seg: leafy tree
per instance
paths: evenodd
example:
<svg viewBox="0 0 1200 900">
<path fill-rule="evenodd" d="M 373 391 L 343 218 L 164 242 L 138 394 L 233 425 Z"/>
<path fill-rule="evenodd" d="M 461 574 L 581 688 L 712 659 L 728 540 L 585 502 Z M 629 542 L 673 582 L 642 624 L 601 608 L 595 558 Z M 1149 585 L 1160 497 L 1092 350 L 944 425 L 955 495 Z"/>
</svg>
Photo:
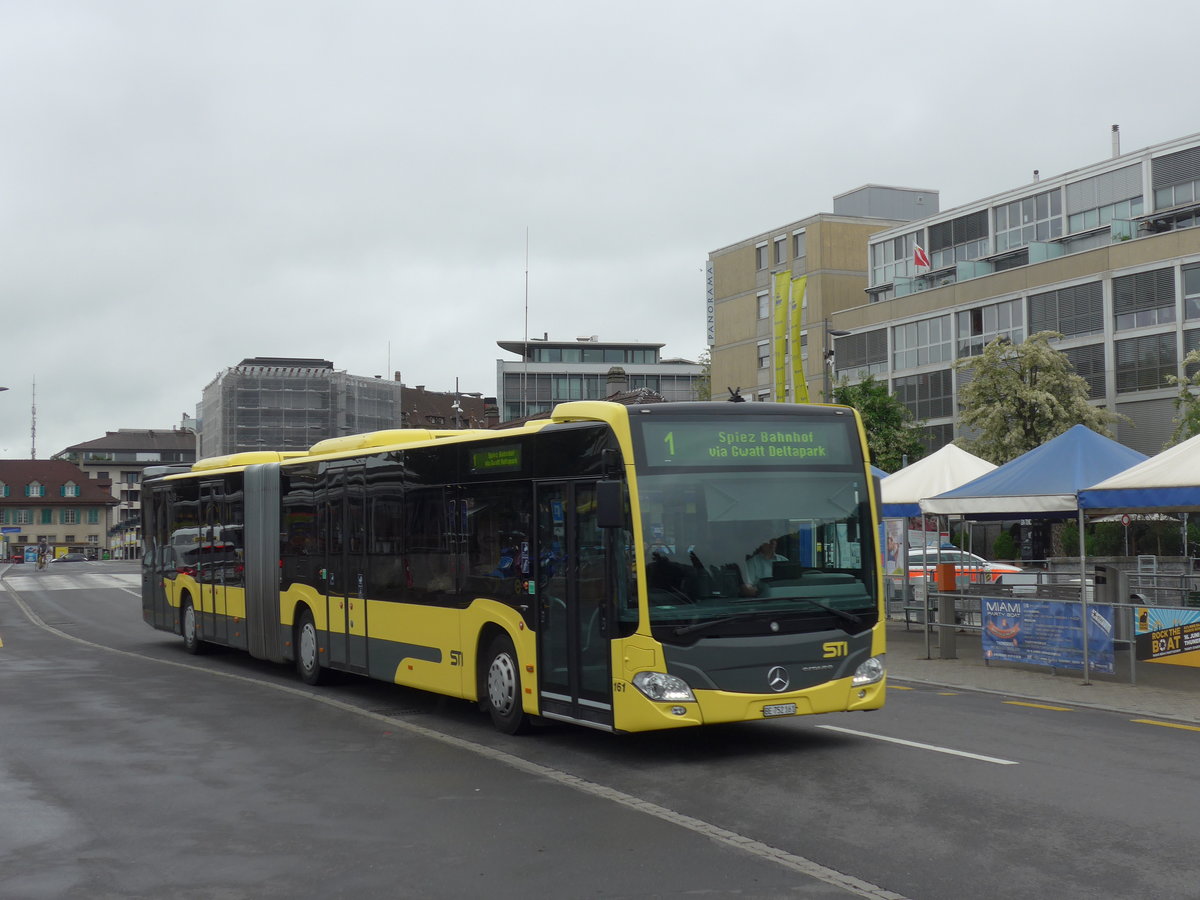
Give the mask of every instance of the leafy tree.
<svg viewBox="0 0 1200 900">
<path fill-rule="evenodd" d="M 1180 378 L 1171 374 L 1166 376 L 1168 383 L 1179 386 L 1180 391 L 1174 402 L 1177 412 L 1174 422 L 1175 428 L 1169 441 L 1166 446 L 1172 446 L 1200 433 L 1200 350 L 1192 350 L 1184 358 L 1185 367 L 1189 365 L 1198 366 L 1190 377 Z"/>
<path fill-rule="evenodd" d="M 959 390 L 960 422 L 977 433 L 975 439 L 959 441 L 964 448 L 998 465 L 1009 461 L 1061 434 L 1078 423 L 1106 436 L 1113 437 L 1109 425 L 1122 418 L 1106 409 L 1089 405 L 1087 383 L 1075 370 L 1066 355 L 1050 346 L 1050 340 L 1061 339 L 1061 334 L 1045 331 L 1032 335 L 1021 344 L 1014 344 L 1003 336 L 991 341 L 979 356 L 962 359 L 955 364 L 956 369 L 972 371 L 973 378 Z"/>
<path fill-rule="evenodd" d="M 702 371 L 696 382 L 697 400 L 704 401 L 708 401 L 712 399 L 711 387 L 711 355 L 709 350 L 706 349 L 699 354 L 698 362 L 702 367 Z"/>
<path fill-rule="evenodd" d="M 855 408 L 861 415 L 867 436 L 868 446 L 873 464 L 889 472 L 895 472 L 902 467 L 905 455 L 910 463 L 922 457 L 926 451 L 920 439 L 919 427 L 910 411 L 899 399 L 888 393 L 887 385 L 869 374 L 863 381 L 852 385 L 844 378 L 833 390 L 833 402 Z"/>
</svg>

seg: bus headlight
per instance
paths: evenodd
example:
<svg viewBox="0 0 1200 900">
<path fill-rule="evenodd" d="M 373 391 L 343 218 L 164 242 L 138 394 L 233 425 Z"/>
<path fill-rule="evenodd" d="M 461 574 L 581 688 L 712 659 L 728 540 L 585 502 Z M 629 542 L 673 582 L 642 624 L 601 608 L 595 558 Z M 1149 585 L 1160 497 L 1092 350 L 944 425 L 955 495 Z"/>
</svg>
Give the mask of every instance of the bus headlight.
<svg viewBox="0 0 1200 900">
<path fill-rule="evenodd" d="M 858 666 L 851 681 L 853 686 L 864 686 L 878 682 L 884 677 L 885 671 L 882 660 L 878 657 L 871 657 Z"/>
<path fill-rule="evenodd" d="M 634 686 L 651 700 L 661 702 L 695 702 L 695 698 L 688 684 L 677 676 L 656 672 L 639 672 L 634 676 L 633 681 Z"/>
</svg>

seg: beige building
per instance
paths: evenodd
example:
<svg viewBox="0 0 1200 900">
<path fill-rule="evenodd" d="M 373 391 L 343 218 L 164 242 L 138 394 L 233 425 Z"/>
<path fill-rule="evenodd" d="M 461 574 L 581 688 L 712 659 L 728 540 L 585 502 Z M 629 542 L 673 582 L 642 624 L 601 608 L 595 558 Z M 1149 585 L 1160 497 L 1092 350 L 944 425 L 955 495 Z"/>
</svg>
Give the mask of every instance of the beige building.
<svg viewBox="0 0 1200 900">
<path fill-rule="evenodd" d="M 1115 129 L 1112 157 L 1047 179 L 1036 173 L 1026 185 L 872 235 L 868 242 L 869 283 L 857 306 L 834 312 L 831 325 L 845 334 L 834 338 L 834 379 L 857 380 L 869 373 L 889 383 L 891 390 L 925 425 L 927 444 L 933 450 L 964 434 L 958 423 L 958 392 L 970 373 L 954 370 L 955 361 L 979 354 L 989 341 L 1003 336 L 1018 344 L 1034 332 L 1051 331 L 1064 335 L 1057 344 L 1088 383 L 1092 400 L 1126 417 L 1116 426 L 1117 439 L 1146 455 L 1158 452 L 1172 432 L 1177 390 L 1165 378 L 1184 375 L 1183 357 L 1200 346 L 1200 195 L 1200 134 L 1121 154 Z"/>
<path fill-rule="evenodd" d="M 868 281 L 867 244 L 871 236 L 893 226 L 938 212 L 938 192 L 868 185 L 834 198 L 834 213 L 816 214 L 711 252 L 708 259 L 709 303 L 709 335 L 713 400 L 739 388 L 744 399 L 794 401 L 823 399 L 827 389 L 825 355 L 832 337 L 830 321 L 834 313 L 862 306 Z M 799 343 L 799 357 L 794 359 L 794 344 Z"/>
<path fill-rule="evenodd" d="M 1034 172 L 1029 183 L 942 212 L 935 192 L 867 187 L 835 199 L 835 215 L 823 214 L 769 231 L 709 254 L 713 398 L 739 385 L 747 399 L 798 399 L 791 345 L 798 343 L 811 400 L 823 399 L 825 384 L 875 375 L 923 422 L 926 446 L 932 451 L 964 434 L 958 423 L 958 391 L 970 374 L 954 370 L 955 361 L 981 353 L 987 342 L 1002 336 L 1018 343 L 1033 333 L 1050 330 L 1064 335 L 1057 344 L 1088 384 L 1092 401 L 1125 416 L 1115 431 L 1120 442 L 1149 455 L 1159 451 L 1173 429 L 1175 389 L 1166 378 L 1192 373 L 1182 361 L 1190 350 L 1200 349 L 1200 159 L 1200 133 L 1122 154 L 1115 125 L 1111 157 L 1049 178 Z M 794 295 L 797 278 L 807 274 L 798 340 L 789 316 L 781 330 L 777 302 L 785 279 Z"/>
<path fill-rule="evenodd" d="M 77 466 L 67 460 L 0 460 L 0 521 L 3 525 L 3 552 L 6 558 L 27 558 L 43 540 L 57 556 L 67 552 L 79 552 L 98 559 L 105 550 L 112 509 L 118 502 L 111 496 L 111 483 L 91 478 Z"/>
</svg>

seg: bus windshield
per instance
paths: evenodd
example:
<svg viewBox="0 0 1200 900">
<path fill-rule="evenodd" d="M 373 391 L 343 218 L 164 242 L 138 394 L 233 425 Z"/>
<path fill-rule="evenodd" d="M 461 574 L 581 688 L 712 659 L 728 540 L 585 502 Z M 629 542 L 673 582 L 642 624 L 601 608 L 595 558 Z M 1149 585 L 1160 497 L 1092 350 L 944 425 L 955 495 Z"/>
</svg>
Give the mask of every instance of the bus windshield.
<svg viewBox="0 0 1200 900">
<path fill-rule="evenodd" d="M 667 643 L 690 643 L 702 637 L 738 636 L 840 629 L 853 635 L 873 627 L 878 621 L 876 598 L 876 537 L 872 530 L 869 489 L 862 455 L 848 439 L 853 420 L 831 423 L 826 438 L 807 430 L 716 432 L 740 435 L 743 453 L 764 446 L 778 456 L 735 465 L 709 464 L 705 454 L 710 443 L 698 438 L 690 450 L 680 444 L 696 435 L 675 423 L 655 423 L 655 429 L 643 429 L 643 472 L 638 478 L 650 620 L 654 636 Z M 827 455 L 808 466 L 803 457 L 788 458 L 787 446 L 812 449 L 819 444 Z M 777 436 L 808 436 L 807 442 L 753 441 L 750 435 Z M 658 449 L 664 436 L 674 439 L 674 446 Z M 834 462 L 828 449 L 840 440 Z"/>
</svg>

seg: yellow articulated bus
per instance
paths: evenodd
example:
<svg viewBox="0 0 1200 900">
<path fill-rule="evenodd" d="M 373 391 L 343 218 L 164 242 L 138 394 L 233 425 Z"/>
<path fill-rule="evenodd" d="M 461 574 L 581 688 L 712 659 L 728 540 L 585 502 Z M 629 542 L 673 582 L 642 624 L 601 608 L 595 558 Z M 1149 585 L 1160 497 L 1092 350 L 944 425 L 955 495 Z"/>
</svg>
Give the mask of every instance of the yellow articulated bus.
<svg viewBox="0 0 1200 900">
<path fill-rule="evenodd" d="M 143 487 L 143 612 L 148 625 L 182 635 L 185 648 L 196 653 L 209 643 L 241 648 L 258 658 L 294 664 L 302 680 L 314 685 L 334 669 L 478 702 L 502 732 L 519 733 L 537 716 L 620 733 L 882 707 L 885 697 L 883 597 L 877 522 L 877 486 L 869 471 L 861 422 L 852 408 L 758 403 L 656 403 L 629 406 L 586 400 L 559 404 L 548 417 L 505 430 L 396 430 L 330 439 L 299 453 L 244 453 L 149 471 Z"/>
</svg>

